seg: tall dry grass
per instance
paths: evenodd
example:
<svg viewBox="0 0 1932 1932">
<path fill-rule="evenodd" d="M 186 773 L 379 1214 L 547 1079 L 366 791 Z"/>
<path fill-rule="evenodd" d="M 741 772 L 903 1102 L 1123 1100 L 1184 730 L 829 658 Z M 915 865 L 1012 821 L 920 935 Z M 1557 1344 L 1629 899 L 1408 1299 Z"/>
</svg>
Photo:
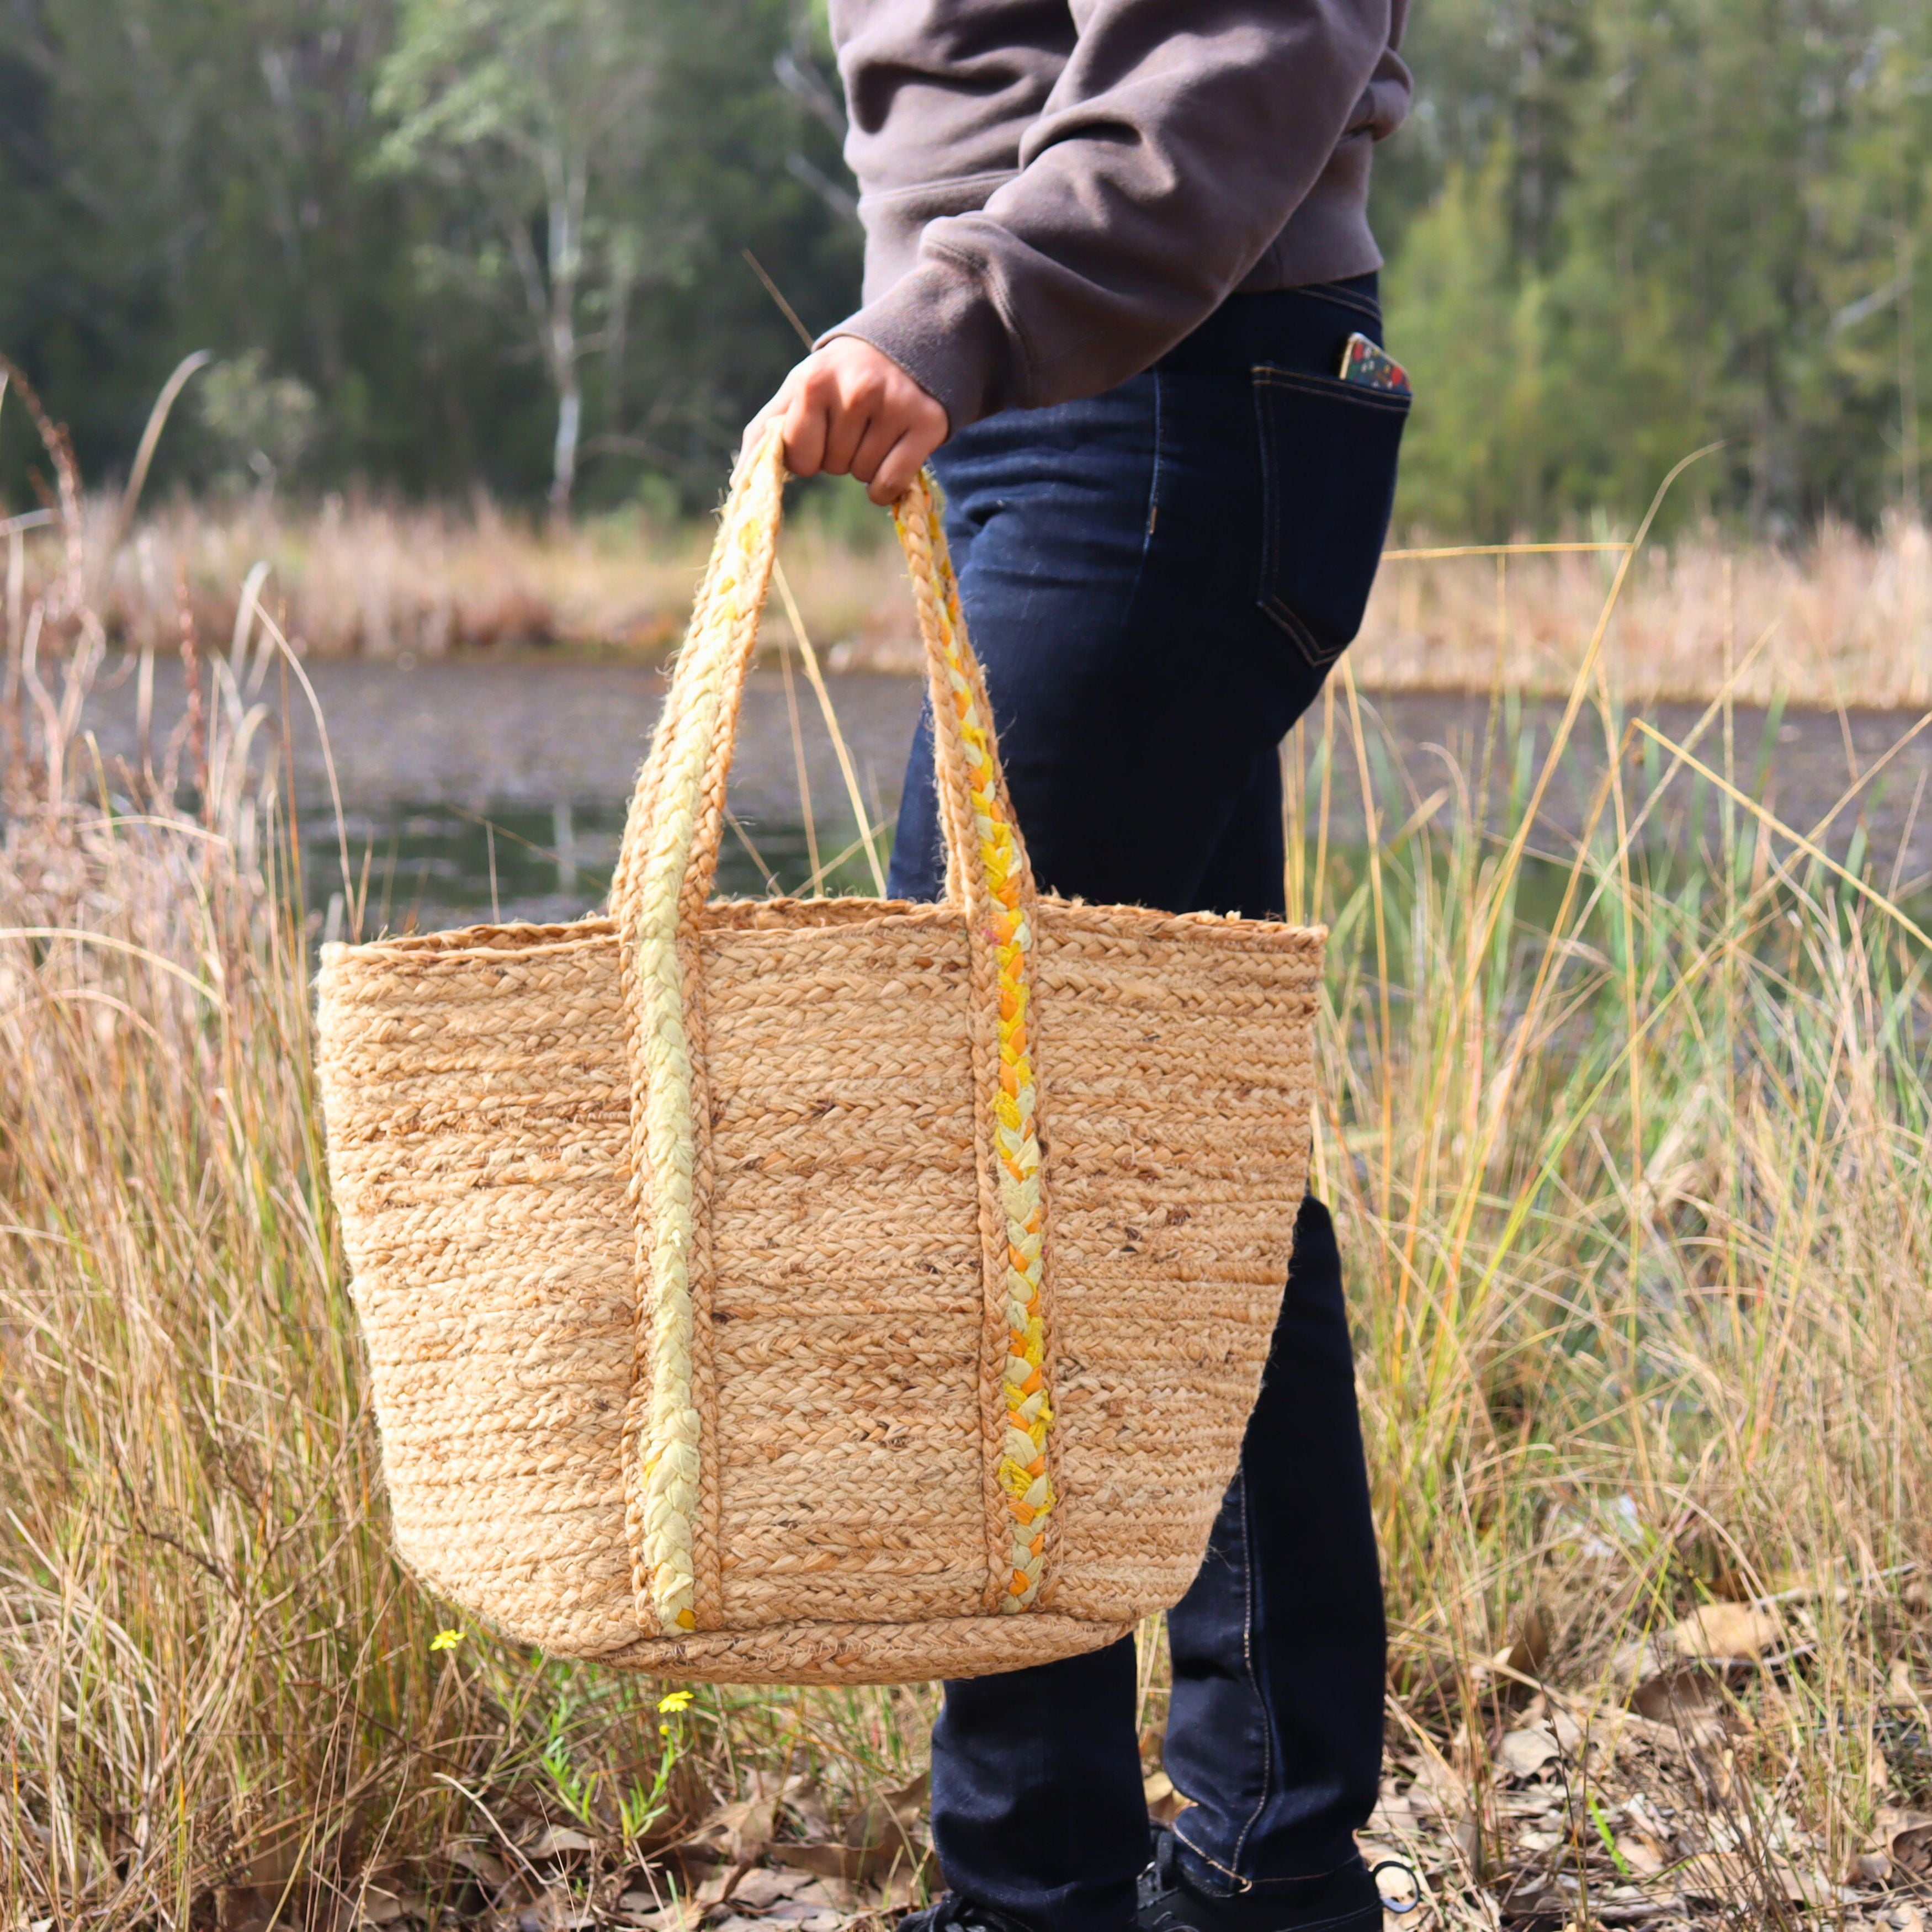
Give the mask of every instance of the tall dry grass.
<svg viewBox="0 0 1932 1932">
<path fill-rule="evenodd" d="M 1644 549 L 1622 592 L 1604 671 L 1616 695 L 1629 704 L 1664 698 L 1705 702 L 1726 687 L 1736 703 L 1923 709 L 1932 704 L 1932 536 L 1922 523 L 1894 514 L 1875 536 L 1828 522 L 1796 545 L 1742 544 L 1712 526 Z M 1486 690 L 1492 686 L 1562 696 L 1574 681 L 1579 639 L 1588 637 L 1623 553 L 1617 543 L 1508 552 L 1433 545 L 1416 536 L 1391 552 L 1376 592 L 1355 662 L 1356 676 L 1369 688 Z"/>
<path fill-rule="evenodd" d="M 299 922 L 273 880 L 295 875 L 289 828 L 254 788 L 221 781 L 226 715 L 214 707 L 208 804 L 192 816 L 161 800 L 16 799 L 0 860 L 0 1924 L 376 1924 L 489 1899 L 554 1922 L 594 1833 L 599 1879 L 628 1874 L 652 1908 L 685 1886 L 694 1858 L 667 1856 L 711 1819 L 710 1851 L 770 1832 L 775 1794 L 842 1845 L 873 1799 L 915 1774 L 927 1706 L 922 1695 L 706 1694 L 681 1709 L 662 1686 L 544 1660 L 470 1629 L 407 1579 L 388 1550 L 373 1432 L 324 1174 L 311 1059 L 308 959 Z M 756 1797 L 767 1776 L 766 1822 L 712 1819 L 722 1798 Z M 872 1864 L 908 1896 L 914 1864 L 890 1855 Z"/>
<path fill-rule="evenodd" d="M 562 645 L 656 651 L 669 648 L 679 636 L 710 539 L 707 527 L 628 511 L 584 518 L 562 529 L 506 512 L 480 495 L 463 509 L 334 496 L 310 508 L 260 496 L 217 506 L 176 500 L 137 523 L 116 542 L 118 502 L 95 497 L 85 506 L 89 599 L 111 640 L 127 648 L 172 650 L 178 634 L 179 586 L 184 584 L 203 635 L 226 638 L 255 593 L 304 654 L 438 656 L 466 650 Z M 899 624 L 893 568 L 881 545 L 855 542 L 836 518 L 806 510 L 793 547 L 792 579 L 821 635 L 869 638 Z M 65 568 L 65 548 L 50 526 L 20 533 L 28 596 Z"/>
<path fill-rule="evenodd" d="M 177 578 L 185 582 L 204 635 L 228 635 L 258 566 L 261 597 L 301 650 L 325 655 L 432 656 L 467 649 L 556 644 L 661 650 L 676 638 L 707 539 L 705 527 L 616 512 L 561 530 L 506 512 L 482 497 L 464 509 L 333 498 L 311 509 L 257 497 L 224 506 L 178 502 L 163 507 L 114 544 L 119 504 L 103 498 L 88 504 L 89 599 L 116 643 L 171 650 L 178 635 Z M 1731 688 L 1737 702 L 1912 708 L 1932 704 L 1932 537 L 1923 524 L 1895 515 L 1875 535 L 1828 524 L 1797 544 L 1742 544 L 1714 526 L 1646 548 L 1622 592 L 1606 672 L 1623 700 L 1708 700 L 1724 683 L 1727 666 L 1759 654 Z M 1390 550 L 1353 656 L 1364 687 L 1564 694 L 1623 549 L 1606 535 L 1575 544 L 1497 552 L 1406 538 Z M 918 670 L 896 551 L 862 540 L 828 494 L 796 520 L 790 570 L 802 614 L 835 669 Z M 66 568 L 65 547 L 50 528 L 17 533 L 27 596 Z"/>
<path fill-rule="evenodd" d="M 1659 851 L 1614 758 L 1585 835 L 1566 855 L 1535 852 L 1540 767 L 1498 742 L 1474 770 L 1402 771 L 1344 676 L 1317 721 L 1326 749 L 1292 795 L 1292 909 L 1332 924 L 1316 1181 L 1341 1212 L 1393 1627 L 1390 1780 L 1373 1833 L 1414 1864 L 1436 1924 L 1908 1923 L 1932 1834 L 1932 1630 L 1924 1567 L 1932 1533 L 1932 951 L 1906 909 L 1808 856 L 1738 793 L 1724 790 L 1707 851 Z M 370 1424 L 317 1138 L 305 952 L 272 755 L 248 760 L 218 665 L 178 799 L 89 759 L 81 704 L 14 709 L 0 919 L 0 1926 L 435 1927 L 456 1917 L 524 1932 L 606 1923 L 668 1929 L 683 1893 L 725 1922 L 780 1906 L 812 1929 L 890 1910 L 927 1882 L 916 1813 L 926 1692 L 678 1692 L 504 1645 L 425 1595 L 388 1554 Z M 8 640 L 16 670 L 32 636 L 43 688 L 86 667 L 100 627 L 76 605 L 26 608 Z M 1630 739 L 1594 648 L 1577 639 L 1566 729 Z M 1159 1771 L 1160 1645 L 1148 1632 L 1144 1705 L 1151 1802 L 1179 1803 Z M 1375 833 L 1364 848 L 1330 838 L 1335 799 L 1362 787 Z M 1693 742 L 1654 754 L 1726 770 L 1722 706 Z"/>
</svg>

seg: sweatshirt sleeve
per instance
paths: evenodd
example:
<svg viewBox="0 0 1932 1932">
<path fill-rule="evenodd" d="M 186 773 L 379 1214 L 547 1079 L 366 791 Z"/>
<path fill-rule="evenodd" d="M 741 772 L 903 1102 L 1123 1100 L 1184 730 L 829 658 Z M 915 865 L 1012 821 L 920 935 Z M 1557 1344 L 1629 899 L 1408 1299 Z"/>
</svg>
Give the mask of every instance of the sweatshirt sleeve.
<svg viewBox="0 0 1932 1932">
<path fill-rule="evenodd" d="M 1021 148 L 1019 170 L 976 212 L 936 219 L 925 227 L 913 269 L 831 334 L 861 337 L 898 362 L 946 407 L 954 430 L 1006 407 L 1039 406 L 1096 394 L 1150 366 L 1238 287 L 1323 173 L 1345 133 L 1374 125 L 1378 104 L 1370 84 L 1390 44 L 1391 0 L 1074 0 L 1076 46 Z"/>
</svg>

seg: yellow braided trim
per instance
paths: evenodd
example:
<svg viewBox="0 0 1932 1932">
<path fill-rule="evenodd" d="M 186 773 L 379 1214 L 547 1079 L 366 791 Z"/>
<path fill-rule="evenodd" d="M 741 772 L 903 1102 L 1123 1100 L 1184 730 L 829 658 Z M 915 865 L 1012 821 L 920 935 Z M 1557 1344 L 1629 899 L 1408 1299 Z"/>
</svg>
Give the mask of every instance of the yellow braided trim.
<svg viewBox="0 0 1932 1932">
<path fill-rule="evenodd" d="M 760 532 L 776 514 L 770 498 L 783 484 L 778 440 L 774 436 L 758 459 L 749 487 L 730 504 L 716 543 L 716 570 L 686 642 L 677 678 L 688 698 L 672 720 L 642 873 L 635 941 L 646 1072 L 646 1177 L 651 1207 L 650 1274 L 652 1382 L 642 1466 L 642 1553 L 653 1607 L 664 1630 L 695 1628 L 694 1528 L 698 1504 L 701 1426 L 692 1386 L 694 1318 L 688 1268 L 694 1238 L 694 1177 L 698 1157 L 689 1047 L 684 1024 L 684 988 L 677 946 L 680 898 L 691 856 L 734 635 L 757 618 L 760 586 L 757 560 Z"/>
<path fill-rule="evenodd" d="M 1008 1352 L 1003 1376 L 1007 1423 L 998 1476 L 1010 1512 L 1010 1572 L 999 1608 L 1014 1612 L 1030 1606 L 1040 1589 L 1048 1517 L 1055 1501 L 1048 1473 L 1046 1442 L 1052 1414 L 1045 1378 L 1042 1243 L 1043 1218 L 1034 1083 L 1027 1025 L 1029 996 L 1026 967 L 1034 935 L 1022 909 L 1020 850 L 1000 797 L 991 744 L 967 674 L 960 641 L 965 632 L 934 494 L 924 490 L 934 574 L 940 592 L 936 614 L 946 677 L 963 740 L 971 809 L 992 910 L 989 930 L 998 972 L 998 1082 L 992 1105 L 1000 1204 L 1006 1228 Z"/>
</svg>

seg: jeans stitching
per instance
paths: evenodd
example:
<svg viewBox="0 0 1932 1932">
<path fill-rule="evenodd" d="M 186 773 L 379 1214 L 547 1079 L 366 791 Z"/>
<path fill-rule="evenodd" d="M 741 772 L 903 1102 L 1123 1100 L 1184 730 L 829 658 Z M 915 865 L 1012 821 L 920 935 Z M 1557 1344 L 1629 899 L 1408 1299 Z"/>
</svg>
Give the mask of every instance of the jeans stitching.
<svg viewBox="0 0 1932 1932">
<path fill-rule="evenodd" d="M 1333 377 L 1321 377 L 1288 370 L 1273 364 L 1258 364 L 1252 373 L 1258 386 L 1292 388 L 1356 404 L 1406 418 L 1412 409 L 1412 397 Z"/>
<path fill-rule="evenodd" d="M 1262 481 L 1262 555 L 1257 602 L 1266 604 L 1279 564 L 1276 512 L 1280 494 L 1276 459 L 1264 392 L 1263 371 L 1266 365 L 1258 365 L 1250 371 Z"/>
<path fill-rule="evenodd" d="M 1216 1870 L 1226 1874 L 1242 1892 L 1253 1889 L 1254 1881 L 1244 1876 L 1238 1868 L 1247 1840 L 1265 1810 L 1272 1792 L 1273 1736 L 1254 1666 L 1255 1570 L 1252 1554 L 1245 1466 L 1238 1467 L 1236 1479 L 1242 1528 L 1241 1542 L 1244 1607 L 1243 1660 L 1250 1690 L 1262 1717 L 1263 1761 L 1261 1790 L 1255 1808 L 1241 1826 L 1232 1853 L 1232 1865 L 1217 1859 L 1188 1837 L 1178 1820 L 1170 1828 L 1181 1842 Z"/>
<path fill-rule="evenodd" d="M 1270 388 L 1295 391 L 1334 399 L 1366 409 L 1371 414 L 1406 422 L 1413 400 L 1333 378 L 1307 376 L 1274 364 L 1258 363 L 1250 368 L 1262 481 L 1263 554 L 1257 608 L 1287 634 L 1313 670 L 1324 673 L 1340 657 L 1346 642 L 1328 647 L 1274 587 L 1280 561 L 1277 509 L 1281 488 L 1278 458 L 1265 393 Z"/>
<path fill-rule="evenodd" d="M 1254 1666 L 1252 1639 L 1255 1621 L 1256 1568 L 1253 1556 L 1245 1466 L 1239 1472 L 1242 1521 L 1244 1597 L 1244 1662 L 1251 1694 L 1262 1719 L 1263 1760 L 1262 1789 L 1256 1807 L 1238 1836 L 1232 1856 L 1238 1868 L 1250 1835 L 1263 1814 L 1271 1792 L 1274 1766 L 1272 1730 Z M 1240 1881 L 1244 1888 L 1252 1882 L 1243 1878 Z"/>
<path fill-rule="evenodd" d="M 1294 292 L 1369 317 L 1380 323 L 1383 316 L 1378 301 L 1332 284 L 1305 285 Z"/>
<path fill-rule="evenodd" d="M 1324 648 L 1302 619 L 1272 590 L 1259 600 L 1264 613 L 1286 630 L 1314 670 L 1325 670 L 1339 658 L 1344 646 L 1338 645 L 1331 649 Z"/>
<path fill-rule="evenodd" d="M 1152 448 L 1148 488 L 1148 507 L 1142 526 L 1142 544 L 1122 622 L 1123 632 L 1130 625 L 1145 576 L 1155 536 L 1162 470 L 1162 428 L 1163 423 L 1162 386 L 1159 369 L 1149 370 L 1154 384 Z"/>
</svg>

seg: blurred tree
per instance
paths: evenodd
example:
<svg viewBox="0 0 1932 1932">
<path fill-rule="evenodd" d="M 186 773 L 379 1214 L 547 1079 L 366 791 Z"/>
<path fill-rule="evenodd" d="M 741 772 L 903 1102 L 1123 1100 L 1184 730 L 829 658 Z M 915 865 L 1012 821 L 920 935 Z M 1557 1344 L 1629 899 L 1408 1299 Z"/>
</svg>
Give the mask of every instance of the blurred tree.
<svg viewBox="0 0 1932 1932">
<path fill-rule="evenodd" d="M 1538 429 L 1547 401 L 1547 283 L 1533 270 L 1520 266 L 1511 238 L 1512 151 L 1500 142 L 1480 168 L 1451 162 L 1441 192 L 1413 220 L 1406 234 L 1399 274 L 1390 278 L 1384 309 L 1388 334 L 1418 391 L 1418 436 L 1407 448 L 1402 488 L 1406 519 L 1440 530 L 1504 532 L 1537 526 L 1554 484 Z"/>
<path fill-rule="evenodd" d="M 316 398 L 299 480 L 615 502 L 648 485 L 693 506 L 710 499 L 739 428 L 798 353 L 793 332 L 743 260 L 751 250 L 813 332 L 834 323 L 856 298 L 860 243 L 820 0 L 0 0 L 0 338 L 73 428 L 89 475 L 104 480 L 130 458 L 152 394 L 184 351 L 260 352 L 263 380 L 299 382 Z M 1639 508 L 1670 462 L 1707 440 L 1736 440 L 1680 496 L 1777 533 L 1831 514 L 1867 521 L 1923 500 L 1932 350 L 1920 265 L 1932 257 L 1932 10 L 1922 0 L 1430 0 L 1412 14 L 1416 116 L 1378 158 L 1375 218 L 1387 252 L 1392 347 L 1414 366 L 1419 392 L 1400 514 L 1448 532 L 1491 535 Z M 235 460 L 189 409 L 164 442 L 157 482 L 203 482 Z M 17 410 L 0 412 L 0 491 L 17 500 L 32 451 Z"/>
<path fill-rule="evenodd" d="M 433 302 L 454 292 L 493 299 L 507 294 L 521 319 L 557 400 L 548 500 L 553 514 L 568 512 L 574 488 L 583 420 L 582 358 L 613 339 L 585 331 L 592 315 L 615 332 L 645 244 L 637 226 L 611 213 L 608 188 L 633 171 L 642 152 L 658 46 L 654 22 L 639 0 L 405 0 L 399 35 L 380 68 L 374 106 L 396 123 L 376 152 L 375 166 L 403 175 L 424 174 L 457 200 L 450 235 L 419 250 L 424 295 Z M 461 219 L 472 208 L 483 222 Z"/>
<path fill-rule="evenodd" d="M 1913 328 L 1914 268 L 1928 238 L 1928 170 L 1932 170 L 1932 14 L 1918 0 L 1526 0 L 1499 7 L 1443 0 L 1418 12 L 1412 57 L 1421 79 L 1415 148 L 1384 173 L 1377 204 L 1391 248 L 1392 346 L 1415 364 L 1419 390 L 1402 513 L 1490 536 L 1606 506 L 1633 515 L 1670 462 L 1702 442 L 1727 436 L 1732 446 L 1680 492 L 1680 511 L 1729 506 L 1774 536 L 1831 513 L 1868 522 L 1892 501 L 1918 502 L 1923 466 L 1924 331 Z M 1535 367 L 1534 405 L 1523 402 L 1523 358 Z"/>
<path fill-rule="evenodd" d="M 392 165 L 410 116 L 376 111 L 378 84 L 407 79 L 398 60 L 411 10 L 397 0 L 0 0 L 0 188 L 9 219 L 0 262 L 0 344 L 22 362 L 74 435 L 88 476 L 104 482 L 130 458 L 154 393 L 184 351 L 262 352 L 263 369 L 308 386 L 317 406 L 301 474 L 314 487 L 367 479 L 420 491 L 484 485 L 518 498 L 554 485 L 560 424 L 554 336 L 538 336 L 528 297 L 531 260 L 548 303 L 556 292 L 548 196 L 530 199 L 515 235 L 502 218 L 501 151 L 479 143 L 460 170 L 424 137 L 422 165 Z M 580 392 L 576 494 L 610 502 L 656 472 L 692 504 L 709 500 L 736 430 L 796 355 L 793 332 L 742 259 L 748 246 L 814 327 L 830 325 L 856 298 L 859 243 L 833 130 L 820 111 L 834 87 L 818 0 L 544 0 L 501 10 L 510 29 L 476 64 L 527 100 L 540 75 L 504 70 L 509 40 L 549 20 L 566 52 L 578 34 L 623 34 L 610 84 L 641 104 L 587 153 L 572 326 Z M 211 481 L 233 458 L 188 412 L 163 442 L 156 482 Z M 0 411 L 0 493 L 17 500 L 38 454 L 18 411 Z M 417 112 L 430 111 L 436 15 L 459 27 L 478 10 L 422 3 Z M 441 94 L 437 142 L 455 131 L 454 98 Z"/>
<path fill-rule="evenodd" d="M 316 396 L 298 378 L 269 374 L 262 350 L 250 350 L 230 360 L 217 363 L 201 378 L 195 394 L 195 411 L 207 435 L 230 458 L 229 486 L 243 487 L 250 482 L 266 494 L 294 471 L 313 443 L 316 409 Z"/>
</svg>

